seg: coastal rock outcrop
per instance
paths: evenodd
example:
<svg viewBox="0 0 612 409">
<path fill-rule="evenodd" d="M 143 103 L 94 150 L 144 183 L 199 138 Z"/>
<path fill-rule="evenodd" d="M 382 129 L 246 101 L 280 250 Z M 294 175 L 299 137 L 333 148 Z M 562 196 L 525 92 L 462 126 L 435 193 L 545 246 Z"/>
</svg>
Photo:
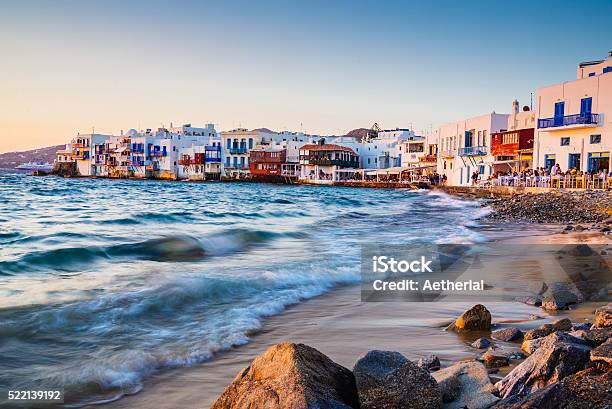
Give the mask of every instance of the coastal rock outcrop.
<svg viewBox="0 0 612 409">
<path fill-rule="evenodd" d="M 524 340 L 531 340 L 544 337 L 554 332 L 559 331 L 570 331 L 572 328 L 572 324 L 570 320 L 566 318 L 564 318 L 556 321 L 551 324 L 541 324 L 538 328 L 529 330 L 524 334 Z"/>
<path fill-rule="evenodd" d="M 510 327 L 508 328 L 502 329 L 492 332 L 491 337 L 498 340 L 507 342 L 520 341 L 523 337 L 523 333 L 519 328 L 515 327 Z"/>
<path fill-rule="evenodd" d="M 596 310 L 595 317 L 594 328 L 607 328 L 612 327 L 612 304 L 608 304 L 608 305 L 601 307 Z"/>
<path fill-rule="evenodd" d="M 591 351 L 591 360 L 597 364 L 602 364 L 607 369 L 612 368 L 612 338 L 609 338 L 607 341 Z"/>
<path fill-rule="evenodd" d="M 211 409 L 267 408 L 265 409 L 303 409 L 317 407 L 339 409 L 359 408 L 358 396 L 354 377 L 351 371 L 335 363 L 325 355 L 313 348 L 303 344 L 283 343 L 273 346 L 252 361 L 250 365 L 238 374 L 232 382 L 212 405 Z"/>
<path fill-rule="evenodd" d="M 491 342 L 486 338 L 480 337 L 482 338 L 479 338 L 472 343 L 471 346 L 475 348 L 480 349 L 488 348 L 491 344 Z"/>
<path fill-rule="evenodd" d="M 556 332 L 542 339 L 540 346 L 524 361 L 512 370 L 509 374 L 496 384 L 501 396 L 505 398 L 514 395 L 524 395 L 545 387 L 581 370 L 589 360 L 591 347 L 582 340 L 560 332 Z"/>
<path fill-rule="evenodd" d="M 588 342 L 591 346 L 598 346 L 602 344 L 612 337 L 612 327 L 610 328 L 596 328 L 586 331 L 585 330 L 584 340 Z"/>
<path fill-rule="evenodd" d="M 486 368 L 480 362 L 474 361 L 463 361 L 442 369 L 432 375 L 439 384 L 447 384 L 453 382 L 449 379 L 455 379 L 459 382 L 458 395 L 455 390 L 455 399 L 443 405 L 445 409 L 462 409 L 467 407 L 469 409 L 484 409 L 489 407 L 500 399 L 494 395 L 495 388 L 491 382 Z"/>
<path fill-rule="evenodd" d="M 466 311 L 447 327 L 447 330 L 458 332 L 475 331 L 489 331 L 491 327 L 491 315 L 487 308 L 484 305 L 478 304 Z"/>
<path fill-rule="evenodd" d="M 442 393 L 436 381 L 427 370 L 410 361 L 401 354 L 397 352 L 373 350 L 369 352 L 357 361 L 353 369 L 356 382 L 361 409 L 380 409 L 384 408 L 395 409 L 435 409 L 440 408 L 442 401 Z"/>
<path fill-rule="evenodd" d="M 602 372 L 595 368 L 588 368 L 561 380 L 525 396 L 516 395 L 503 399 L 493 409 L 557 409 L 561 408 L 568 409 L 609 409 L 612 401 L 612 372 Z"/>
</svg>

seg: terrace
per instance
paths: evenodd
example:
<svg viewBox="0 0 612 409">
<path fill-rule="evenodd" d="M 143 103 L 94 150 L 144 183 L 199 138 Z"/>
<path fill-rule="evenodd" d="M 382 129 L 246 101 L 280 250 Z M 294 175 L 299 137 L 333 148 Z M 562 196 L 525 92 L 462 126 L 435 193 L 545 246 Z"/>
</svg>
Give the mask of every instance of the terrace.
<svg viewBox="0 0 612 409">
<path fill-rule="evenodd" d="M 589 127 L 598 126 L 600 119 L 600 114 L 592 113 L 581 113 L 578 114 L 538 119 L 538 129 L 555 128 L 561 128 L 571 126 L 574 128 L 581 127 Z"/>
<path fill-rule="evenodd" d="M 459 156 L 486 156 L 489 149 L 485 146 L 469 146 L 467 147 L 459 148 L 458 152 Z"/>
</svg>

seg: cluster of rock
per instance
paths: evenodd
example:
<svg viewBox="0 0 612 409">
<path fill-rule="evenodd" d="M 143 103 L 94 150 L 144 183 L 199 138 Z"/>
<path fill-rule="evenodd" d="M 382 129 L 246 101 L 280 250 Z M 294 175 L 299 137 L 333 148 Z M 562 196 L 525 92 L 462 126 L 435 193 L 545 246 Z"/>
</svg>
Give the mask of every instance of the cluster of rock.
<svg viewBox="0 0 612 409">
<path fill-rule="evenodd" d="M 516 297 L 516 301 L 522 302 L 529 305 L 538 306 L 545 310 L 550 311 L 566 310 L 575 305 L 588 301 L 606 301 L 608 298 L 607 283 L 608 285 L 610 271 L 604 261 L 600 257 L 591 261 L 591 263 L 596 263 L 600 266 L 592 268 L 593 272 L 592 277 L 586 277 L 588 264 L 585 263 L 577 264 L 579 271 L 565 270 L 571 282 L 556 282 L 549 284 L 543 282 L 533 286 L 531 296 Z M 570 251 L 594 251 L 587 245 L 581 244 L 576 246 Z M 564 257 L 559 254 L 559 258 Z"/>
<path fill-rule="evenodd" d="M 476 348 L 489 348 L 481 360 L 466 360 L 441 369 L 439 359 L 433 355 L 414 363 L 398 352 L 372 350 L 357 360 L 352 371 L 334 362 L 316 349 L 302 344 L 282 343 L 271 347 L 241 372 L 214 403 L 211 409 L 282 409 L 302 409 L 311 408 L 344 409 L 352 408 L 371 409 L 417 408 L 422 409 L 461 409 L 612 408 L 612 303 L 597 310 L 593 326 L 573 325 L 569 319 L 562 319 L 550 324 L 524 333 L 517 328 L 506 328 L 490 333 L 492 339 L 503 342 L 522 342 L 522 349 L 529 352 L 528 358 L 521 354 L 507 356 L 493 348 L 490 339 L 481 338 L 472 345 Z M 476 305 L 456 319 L 447 329 L 458 332 L 491 331 L 491 314 L 483 305 Z M 493 385 L 491 380 L 492 368 L 506 365 L 514 359 L 523 361 Z"/>
<path fill-rule="evenodd" d="M 606 191 L 557 191 L 539 194 L 525 194 L 517 195 L 507 198 L 493 199 L 485 203 L 495 210 L 489 217 L 495 220 L 501 220 L 524 221 L 540 223 L 601 223 L 608 220 L 607 210 L 612 209 L 612 194 Z"/>
</svg>

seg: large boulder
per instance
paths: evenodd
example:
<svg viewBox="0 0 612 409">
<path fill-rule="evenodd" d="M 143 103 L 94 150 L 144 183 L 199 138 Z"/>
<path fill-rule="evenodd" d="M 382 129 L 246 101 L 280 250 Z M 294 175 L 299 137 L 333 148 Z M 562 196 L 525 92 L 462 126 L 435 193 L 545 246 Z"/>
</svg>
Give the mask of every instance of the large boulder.
<svg viewBox="0 0 612 409">
<path fill-rule="evenodd" d="M 612 400 L 612 372 L 603 372 L 593 368 L 589 368 L 567 377 L 546 387 L 524 396 L 520 395 L 514 395 L 504 399 L 494 406 L 494 409 L 556 409 L 560 408 L 569 409 L 610 409 Z"/>
<path fill-rule="evenodd" d="M 527 340 L 542 338 L 554 332 L 559 331 L 569 331 L 572 329 L 572 325 L 571 321 L 567 318 L 563 318 L 555 321 L 551 324 L 541 324 L 538 328 L 529 330 L 524 334 L 524 339 Z"/>
<path fill-rule="evenodd" d="M 557 382 L 544 388 L 538 390 L 533 393 L 526 396 L 516 395 L 511 396 L 500 401 L 494 406 L 494 409 L 557 409 L 561 408 L 565 401 L 565 392 L 561 383 Z"/>
<path fill-rule="evenodd" d="M 542 301 L 542 308 L 550 311 L 563 310 L 568 309 L 571 305 L 575 305 L 579 302 L 579 298 L 573 293 L 567 290 L 559 290 L 557 291 L 551 291 L 546 295 L 544 297 Z"/>
<path fill-rule="evenodd" d="M 537 338 L 533 339 L 525 339 L 522 344 L 521 346 L 521 350 L 530 355 L 534 353 L 540 345 L 542 340 L 542 338 Z"/>
<path fill-rule="evenodd" d="M 491 327 L 491 315 L 487 308 L 481 304 L 477 304 L 465 312 L 460 316 L 451 324 L 446 329 L 458 332 L 475 331 L 489 331 Z"/>
<path fill-rule="evenodd" d="M 607 328 L 597 328 L 586 331 L 584 338 L 587 342 L 593 346 L 598 346 L 602 344 L 612 337 L 612 327 Z"/>
<path fill-rule="evenodd" d="M 592 361 L 598 364 L 600 363 L 605 364 L 605 367 L 608 368 L 612 367 L 612 338 L 607 340 L 607 341 L 591 351 L 591 361 Z"/>
<path fill-rule="evenodd" d="M 354 377 L 351 371 L 335 363 L 319 351 L 303 344 L 283 343 L 273 346 L 252 361 L 250 365 L 238 374 L 232 382 L 212 405 L 211 409 L 233 409 L 254 408 L 277 409 L 296 409 L 319 408 L 340 409 L 359 408 L 358 396 Z"/>
<path fill-rule="evenodd" d="M 489 407 L 500 399 L 494 395 L 495 388 L 490 381 L 487 370 L 480 362 L 474 361 L 463 361 L 441 370 L 433 374 L 433 376 L 439 384 L 452 384 L 456 381 L 450 381 L 455 378 L 459 383 L 458 395 L 454 389 L 456 398 L 450 402 L 444 405 L 444 409 L 484 409 Z M 445 398 L 447 397 L 445 392 Z"/>
<path fill-rule="evenodd" d="M 607 328 L 612 327 L 612 304 L 608 304 L 608 305 L 601 307 L 596 310 L 595 317 L 594 328 Z"/>
<path fill-rule="evenodd" d="M 359 401 L 361 409 L 379 409 L 386 408 L 393 409 L 398 408 L 413 409 L 433 409 L 440 408 L 442 401 L 441 391 L 436 382 L 427 370 L 410 361 L 398 352 L 382 351 L 373 350 L 369 352 L 357 361 L 353 369 L 358 391 Z"/>
<path fill-rule="evenodd" d="M 519 328 L 515 327 L 510 327 L 508 328 L 502 329 L 492 332 L 491 337 L 498 340 L 507 342 L 520 341 L 523 337 L 523 333 Z"/>
<path fill-rule="evenodd" d="M 559 381 L 565 377 L 583 369 L 585 365 L 589 360 L 591 347 L 581 339 L 572 337 L 564 333 L 557 332 L 543 338 L 540 345 L 528 358 L 515 368 L 505 377 L 495 384 L 503 398 L 514 395 L 525 395 Z"/>
</svg>

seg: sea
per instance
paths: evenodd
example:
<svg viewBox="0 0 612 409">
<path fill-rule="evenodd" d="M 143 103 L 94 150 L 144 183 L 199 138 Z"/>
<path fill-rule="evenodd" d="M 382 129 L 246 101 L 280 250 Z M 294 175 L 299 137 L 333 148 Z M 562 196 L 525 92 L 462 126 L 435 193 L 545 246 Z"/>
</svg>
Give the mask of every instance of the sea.
<svg viewBox="0 0 612 409">
<path fill-rule="evenodd" d="M 360 249 L 366 244 L 413 245 L 436 243 L 478 243 L 486 238 L 479 229 L 479 220 L 488 210 L 479 203 L 427 191 L 239 183 L 208 183 L 39 177 L 5 172 L 0 174 L 0 390 L 63 389 L 68 407 L 78 407 L 94 402 L 102 402 L 139 391 L 148 376 L 212 361 L 223 352 L 245 346 L 267 321 L 290 307 L 360 281 Z"/>
</svg>

